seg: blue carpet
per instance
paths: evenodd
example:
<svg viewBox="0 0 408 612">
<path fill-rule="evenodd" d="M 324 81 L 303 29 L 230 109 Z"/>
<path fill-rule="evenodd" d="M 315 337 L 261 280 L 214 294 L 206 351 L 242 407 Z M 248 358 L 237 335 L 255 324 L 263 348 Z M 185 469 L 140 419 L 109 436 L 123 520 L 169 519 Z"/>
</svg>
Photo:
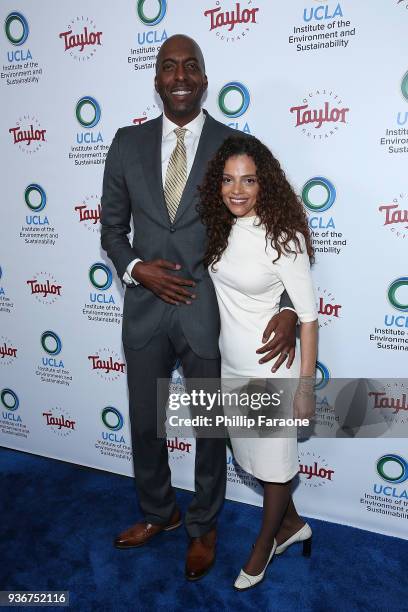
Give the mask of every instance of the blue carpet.
<svg viewBox="0 0 408 612">
<path fill-rule="evenodd" d="M 311 559 L 302 558 L 299 547 L 290 549 L 282 556 L 274 559 L 262 584 L 247 593 L 236 593 L 231 586 L 254 539 L 260 516 L 260 508 L 226 501 L 219 523 L 219 541 L 216 565 L 204 579 L 195 583 L 185 581 L 183 574 L 187 537 L 183 528 L 157 536 L 148 546 L 130 551 L 116 550 L 112 545 L 112 538 L 139 518 L 132 479 L 28 454 L 0 448 L 2 479 L 1 493 L 0 590 L 70 590 L 70 610 L 89 611 L 203 611 L 268 610 L 313 612 L 394 611 L 408 610 L 407 570 L 408 548 L 406 541 L 316 520 L 310 520 L 314 535 Z M 183 510 L 189 502 L 190 493 L 178 491 L 179 504 Z"/>
</svg>

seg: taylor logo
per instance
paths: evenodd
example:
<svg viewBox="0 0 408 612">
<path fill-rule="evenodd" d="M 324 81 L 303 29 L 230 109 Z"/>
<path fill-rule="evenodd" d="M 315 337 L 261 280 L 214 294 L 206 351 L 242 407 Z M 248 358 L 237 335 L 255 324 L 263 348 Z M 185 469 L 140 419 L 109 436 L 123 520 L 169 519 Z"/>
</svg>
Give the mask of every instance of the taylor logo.
<svg viewBox="0 0 408 612">
<path fill-rule="evenodd" d="M 68 26 L 66 31 L 59 33 L 59 38 L 63 41 L 64 47 L 64 51 L 69 53 L 69 55 L 78 61 L 83 61 L 91 59 L 95 54 L 97 50 L 101 45 L 102 31 L 99 32 L 94 21 L 86 17 L 81 16 L 72 19 Z"/>
<path fill-rule="evenodd" d="M 179 460 L 186 456 L 186 454 L 190 454 L 192 446 L 191 442 L 185 441 L 178 437 L 167 438 L 167 442 L 166 442 L 169 455 L 172 460 Z"/>
<path fill-rule="evenodd" d="M 321 487 L 332 481 L 335 470 L 330 468 L 326 459 L 313 452 L 308 451 L 306 452 L 301 452 L 299 456 L 299 471 L 301 483 L 309 487 Z"/>
<path fill-rule="evenodd" d="M 16 359 L 17 355 L 17 348 L 14 347 L 12 342 L 8 338 L 4 337 L 0 337 L 0 365 L 10 365 Z"/>
<path fill-rule="evenodd" d="M 203 14 L 208 19 L 209 31 L 214 31 L 219 39 L 229 42 L 239 40 L 249 33 L 250 28 L 252 24 L 257 24 L 259 8 L 254 6 L 253 0 L 247 0 L 247 2 L 240 2 L 216 1 L 214 7 L 205 10 Z"/>
<path fill-rule="evenodd" d="M 325 289 L 318 287 L 317 290 L 318 299 L 317 306 L 319 317 L 319 327 L 325 327 L 332 323 L 339 318 L 342 306 L 336 302 L 336 300 L 333 294 Z"/>
<path fill-rule="evenodd" d="M 59 408 L 55 408 L 41 414 L 45 419 L 45 424 L 50 427 L 53 433 L 61 437 L 65 437 L 71 434 L 75 429 L 76 421 L 71 418 L 69 414 L 65 411 Z"/>
<path fill-rule="evenodd" d="M 50 273 L 46 272 L 37 272 L 33 278 L 26 281 L 31 293 L 38 302 L 45 304 L 51 304 L 57 301 L 57 299 L 62 295 L 62 287 Z"/>
<path fill-rule="evenodd" d="M 94 233 L 100 233 L 100 222 L 101 210 L 100 197 L 96 195 L 92 195 L 90 196 L 86 196 L 82 202 L 74 207 L 74 209 L 78 215 L 78 220 L 80 224 L 88 230 Z"/>
<path fill-rule="evenodd" d="M 406 384 L 397 380 L 393 381 L 389 381 L 376 391 L 371 391 L 367 394 L 370 399 L 371 407 L 374 412 L 380 412 L 386 421 L 392 423 L 404 423 L 408 422 L 408 390 Z"/>
<path fill-rule="evenodd" d="M 90 361 L 91 369 L 95 371 L 99 376 L 105 380 L 113 381 L 119 379 L 120 375 L 125 373 L 126 365 L 119 355 L 119 354 L 107 348 L 103 348 L 96 351 L 96 354 L 88 355 L 88 360 Z"/>
<path fill-rule="evenodd" d="M 15 127 L 9 128 L 9 132 L 11 135 L 13 144 L 18 146 L 20 150 L 28 154 L 31 154 L 38 151 L 46 140 L 45 136 L 47 131 L 46 129 L 42 129 L 40 123 L 34 116 L 25 115 L 17 120 Z"/>
<path fill-rule="evenodd" d="M 401 194 L 392 200 L 392 202 L 386 203 L 381 203 L 378 209 L 382 216 L 383 226 L 390 230 L 396 237 L 405 239 L 408 235 L 408 194 Z"/>
<path fill-rule="evenodd" d="M 348 115 L 350 108 L 345 106 L 339 96 L 332 91 L 324 90 L 317 90 L 314 92 L 310 93 L 303 99 L 301 104 L 293 106 L 289 109 L 294 118 L 294 126 L 301 129 L 302 133 L 310 138 L 318 140 L 324 139 L 329 137 L 337 132 L 341 126 L 348 123 Z"/>
</svg>

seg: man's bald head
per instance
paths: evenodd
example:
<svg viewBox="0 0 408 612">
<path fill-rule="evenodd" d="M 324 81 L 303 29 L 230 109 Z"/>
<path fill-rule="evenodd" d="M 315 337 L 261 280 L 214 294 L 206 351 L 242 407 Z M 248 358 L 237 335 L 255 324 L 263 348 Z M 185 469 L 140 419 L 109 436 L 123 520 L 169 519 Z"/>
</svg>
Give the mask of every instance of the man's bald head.
<svg viewBox="0 0 408 612">
<path fill-rule="evenodd" d="M 201 49 L 196 41 L 190 37 L 182 34 L 176 34 L 167 39 L 160 48 L 156 60 L 156 75 L 164 57 L 171 53 L 173 49 L 177 49 L 180 47 L 184 48 L 187 46 L 191 47 L 193 54 L 199 62 L 203 74 L 205 74 L 205 61 Z"/>
<path fill-rule="evenodd" d="M 181 127 L 194 119 L 201 111 L 201 101 L 208 85 L 205 73 L 205 65 L 203 55 L 199 46 L 193 39 L 187 36 L 178 34 L 167 39 L 160 49 L 157 57 L 156 66 L 155 87 L 162 101 L 165 115 L 172 121 Z"/>
</svg>

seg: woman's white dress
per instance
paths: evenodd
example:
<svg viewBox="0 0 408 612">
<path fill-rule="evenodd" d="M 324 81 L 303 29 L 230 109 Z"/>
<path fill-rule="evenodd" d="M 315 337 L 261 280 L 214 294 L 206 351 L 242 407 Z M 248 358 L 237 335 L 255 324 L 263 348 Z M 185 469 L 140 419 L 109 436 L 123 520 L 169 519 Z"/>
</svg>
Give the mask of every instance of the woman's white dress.
<svg viewBox="0 0 408 612">
<path fill-rule="evenodd" d="M 281 293 L 286 289 L 292 301 L 300 322 L 310 322 L 318 318 L 308 256 L 306 252 L 303 234 L 298 234 L 303 253 L 284 254 L 273 264 L 277 254 L 270 241 L 266 244 L 264 227 L 256 225 L 260 220 L 256 217 L 237 218 L 231 229 L 227 247 L 213 272 L 210 266 L 209 271 L 215 287 L 220 312 L 221 328 L 219 343 L 221 358 L 221 371 L 223 382 L 229 383 L 230 379 L 261 378 L 297 378 L 300 371 L 300 351 L 298 345 L 294 362 L 289 371 L 284 364 L 275 374 L 271 373 L 272 361 L 261 364 L 257 363 L 263 355 L 256 353 L 256 349 L 262 346 L 262 335 L 271 317 L 278 312 Z M 299 468 L 296 437 L 271 437 L 239 438 L 230 436 L 235 459 L 244 470 L 262 480 L 270 482 L 286 482 L 296 474 Z"/>
</svg>

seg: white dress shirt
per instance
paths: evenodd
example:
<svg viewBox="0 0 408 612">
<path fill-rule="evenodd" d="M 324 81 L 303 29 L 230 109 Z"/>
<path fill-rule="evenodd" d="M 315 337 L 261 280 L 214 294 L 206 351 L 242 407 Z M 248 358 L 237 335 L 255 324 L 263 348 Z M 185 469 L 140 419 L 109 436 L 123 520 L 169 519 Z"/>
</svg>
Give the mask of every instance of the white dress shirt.
<svg viewBox="0 0 408 612">
<path fill-rule="evenodd" d="M 184 141 L 186 149 L 187 161 L 187 179 L 191 170 L 195 157 L 199 141 L 202 131 L 205 119 L 206 118 L 202 110 L 198 116 L 189 123 L 183 126 L 186 131 Z M 165 186 L 165 179 L 168 165 L 171 155 L 177 144 L 177 137 L 174 130 L 181 127 L 171 121 L 163 113 L 162 143 L 161 148 L 162 172 L 162 185 Z M 138 283 L 131 275 L 132 269 L 137 262 L 142 261 L 140 258 L 136 258 L 129 263 L 122 280 L 129 285 L 133 284 L 137 285 Z"/>
</svg>

